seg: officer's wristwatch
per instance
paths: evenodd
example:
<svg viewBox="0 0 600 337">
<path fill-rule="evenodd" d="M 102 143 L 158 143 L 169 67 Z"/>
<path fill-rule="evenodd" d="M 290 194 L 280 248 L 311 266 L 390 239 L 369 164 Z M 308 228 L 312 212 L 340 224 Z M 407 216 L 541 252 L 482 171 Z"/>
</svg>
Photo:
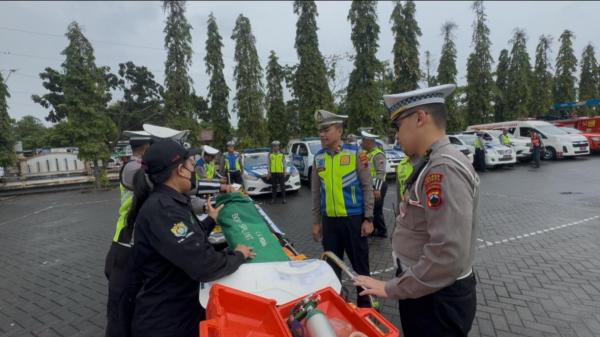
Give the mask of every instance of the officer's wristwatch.
<svg viewBox="0 0 600 337">
<path fill-rule="evenodd" d="M 373 223 L 373 219 L 375 219 L 371 216 L 372 217 L 364 217 L 364 220 L 366 220 L 372 223 Z"/>
</svg>

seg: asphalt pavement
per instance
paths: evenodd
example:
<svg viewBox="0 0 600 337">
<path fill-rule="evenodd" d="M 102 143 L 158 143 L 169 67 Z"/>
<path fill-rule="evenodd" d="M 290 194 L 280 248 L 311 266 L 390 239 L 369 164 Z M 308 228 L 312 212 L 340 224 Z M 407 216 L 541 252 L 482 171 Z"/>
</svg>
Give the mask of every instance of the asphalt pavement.
<svg viewBox="0 0 600 337">
<path fill-rule="evenodd" d="M 480 231 L 476 264 L 478 307 L 475 323 L 470 336 L 600 336 L 600 195 L 600 155 L 591 157 L 545 163 L 538 171 L 523 164 L 481 173 Z M 104 259 L 114 230 L 119 200 L 118 189 L 97 192 L 77 191 L 22 196 L 0 199 L 0 336 L 104 336 L 107 283 L 103 273 Z M 311 239 L 310 190 L 305 185 L 300 191 L 288 197 L 288 204 L 268 204 L 269 197 L 255 198 L 301 251 L 312 257 L 318 257 L 322 250 L 320 245 Z M 386 279 L 392 277 L 393 269 L 389 241 L 385 239 L 370 239 L 370 265 L 375 277 Z M 391 180 L 384 211 L 389 231 L 393 228 L 393 204 L 396 200 L 394 184 Z M 399 326 L 399 318 L 395 301 L 385 300 L 382 304 L 382 312 L 390 321 Z"/>
</svg>

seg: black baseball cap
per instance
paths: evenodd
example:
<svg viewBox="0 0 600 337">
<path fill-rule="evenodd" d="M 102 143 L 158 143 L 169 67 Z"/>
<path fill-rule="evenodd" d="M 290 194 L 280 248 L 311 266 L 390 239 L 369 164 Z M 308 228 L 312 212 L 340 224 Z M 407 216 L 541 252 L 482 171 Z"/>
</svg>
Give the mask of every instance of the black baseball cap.
<svg viewBox="0 0 600 337">
<path fill-rule="evenodd" d="M 180 163 L 192 156 L 199 153 L 199 149 L 192 148 L 186 149 L 177 141 L 170 139 L 161 139 L 161 140 L 154 142 L 148 149 L 143 156 L 142 160 L 147 174 L 155 175 L 165 171 L 172 166 Z"/>
</svg>

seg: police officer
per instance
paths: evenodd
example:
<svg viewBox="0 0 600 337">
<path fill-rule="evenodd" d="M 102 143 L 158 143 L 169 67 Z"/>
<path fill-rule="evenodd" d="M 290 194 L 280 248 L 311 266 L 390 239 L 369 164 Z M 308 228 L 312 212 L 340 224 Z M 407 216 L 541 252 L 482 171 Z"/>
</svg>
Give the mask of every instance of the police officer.
<svg viewBox="0 0 600 337">
<path fill-rule="evenodd" d="M 447 84 L 383 97 L 397 132 L 396 137 L 402 148 L 421 157 L 407 183 L 407 189 L 396 224 L 392 240 L 393 255 L 397 264 L 396 277 L 386 282 L 381 281 L 365 276 L 355 278 L 355 284 L 369 288 L 362 293 L 398 299 L 403 333 L 405 337 L 422 336 L 467 336 L 472 324 L 476 309 L 475 278 L 473 268 L 478 226 L 479 179 L 465 156 L 452 146 L 445 133 L 447 110 L 443 100 L 456 86 Z"/>
<path fill-rule="evenodd" d="M 223 169 L 223 175 L 228 178 L 228 183 L 231 184 L 235 183 L 241 185 L 243 184 L 242 175 L 242 171 L 241 158 L 239 153 L 235 151 L 235 142 L 230 140 L 227 144 L 227 153 L 223 157 L 224 162 Z"/>
<path fill-rule="evenodd" d="M 215 224 L 220 208 L 216 209 L 211 206 L 210 199 L 206 204 L 208 217 L 200 222 L 191 209 L 190 199 L 185 193 L 191 189 L 194 176 L 194 161 L 190 158 L 197 150 L 187 150 L 176 141 L 166 139 L 154 143 L 143 156 L 144 172 L 138 171 L 135 177 L 135 199 L 128 220 L 128 226 L 135 222 L 134 231 L 134 244 L 135 266 L 142 275 L 143 285 L 137 297 L 132 329 L 134 337 L 171 336 L 194 337 L 199 336 L 198 325 L 204 314 L 198 300 L 200 282 L 213 281 L 234 272 L 248 258 L 254 256 L 250 248 L 241 245 L 230 251 L 216 251 L 207 239 Z M 150 180 L 154 187 L 151 191 L 145 179 Z"/>
<path fill-rule="evenodd" d="M 282 196 L 282 203 L 285 204 L 286 203 L 285 170 L 286 165 L 285 156 L 280 151 L 280 143 L 277 139 L 271 143 L 272 150 L 269 154 L 268 169 L 268 178 L 271 182 L 272 188 L 272 198 L 271 203 L 275 203 L 278 188 L 280 189 Z"/>
<path fill-rule="evenodd" d="M 503 131 L 501 135 L 499 137 L 500 143 L 503 145 L 510 147 L 511 145 L 510 139 L 508 135 L 508 131 L 507 129 L 503 129 Z"/>
<path fill-rule="evenodd" d="M 211 180 L 217 178 L 221 178 L 221 175 L 217 172 L 215 163 L 214 161 L 215 157 L 220 151 L 208 145 L 203 145 L 203 154 L 201 158 L 197 160 L 195 166 L 198 179 L 204 179 Z"/>
<path fill-rule="evenodd" d="M 475 167 L 478 171 L 482 171 L 482 172 L 486 170 L 484 141 L 482 141 L 481 136 L 479 133 L 475 133 L 474 148 L 475 146 Z"/>
<path fill-rule="evenodd" d="M 532 129 L 529 131 L 530 133 L 532 148 L 532 167 L 537 168 L 541 167 L 540 166 L 540 160 L 542 143 L 538 133 L 534 130 Z"/>
<path fill-rule="evenodd" d="M 342 143 L 343 123 L 347 116 L 337 115 L 325 110 L 318 110 L 315 114 L 315 119 L 318 125 L 321 143 L 323 148 L 315 156 L 313 166 L 311 182 L 313 223 L 312 228 L 312 236 L 315 241 L 322 240 L 323 250 L 332 252 L 343 260 L 344 253 L 348 254 L 352 267 L 357 274 L 364 275 L 369 275 L 368 243 L 367 237 L 373 232 L 373 196 L 372 185 L 367 156 L 355 146 Z M 368 296 L 358 296 L 357 305 L 361 307 L 370 307 Z M 342 275 L 338 268 L 334 267 L 338 276 Z"/>
<path fill-rule="evenodd" d="M 133 270 L 133 256 L 129 237 L 122 231 L 126 224 L 126 219 L 133 200 L 133 178 L 136 172 L 141 166 L 142 157 L 151 143 L 151 136 L 132 136 L 129 141 L 133 154 L 128 162 L 123 165 L 119 173 L 120 205 L 117 223 L 111 246 L 106 257 L 105 266 L 105 273 L 109 282 L 107 306 L 107 324 L 105 333 L 106 337 L 131 336 L 131 321 L 135 306 L 135 298 L 141 285 L 140 275 Z"/>
<path fill-rule="evenodd" d="M 366 151 L 370 169 L 370 173 L 373 183 L 374 207 L 373 213 L 374 223 L 374 229 L 373 236 L 385 238 L 387 237 L 387 229 L 383 213 L 383 206 L 387 190 L 386 173 L 386 159 L 384 151 L 377 145 L 376 140 L 379 137 L 366 131 L 361 131 L 362 141 L 361 146 Z"/>
</svg>

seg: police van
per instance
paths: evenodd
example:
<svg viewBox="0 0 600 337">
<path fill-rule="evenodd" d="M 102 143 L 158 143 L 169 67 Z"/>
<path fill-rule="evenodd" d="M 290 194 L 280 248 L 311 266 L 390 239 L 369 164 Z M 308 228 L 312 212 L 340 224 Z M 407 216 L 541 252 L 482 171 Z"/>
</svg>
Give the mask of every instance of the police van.
<svg viewBox="0 0 600 337">
<path fill-rule="evenodd" d="M 306 137 L 301 139 L 291 140 L 288 144 L 289 159 L 298 171 L 301 179 L 304 180 L 310 181 L 312 172 L 312 167 L 314 160 L 314 155 L 321 150 L 322 147 L 321 142 L 319 137 Z"/>
<path fill-rule="evenodd" d="M 466 131 L 495 130 L 500 130 L 507 129 L 510 135 L 516 138 L 529 139 L 531 130 L 535 131 L 540 134 L 544 150 L 544 159 L 548 160 L 566 157 L 570 157 L 586 155 L 590 154 L 589 144 L 587 140 L 584 136 L 575 134 L 569 134 L 563 130 L 545 121 L 531 120 L 523 120 L 521 121 L 512 121 L 475 125 L 469 126 Z"/>
</svg>

